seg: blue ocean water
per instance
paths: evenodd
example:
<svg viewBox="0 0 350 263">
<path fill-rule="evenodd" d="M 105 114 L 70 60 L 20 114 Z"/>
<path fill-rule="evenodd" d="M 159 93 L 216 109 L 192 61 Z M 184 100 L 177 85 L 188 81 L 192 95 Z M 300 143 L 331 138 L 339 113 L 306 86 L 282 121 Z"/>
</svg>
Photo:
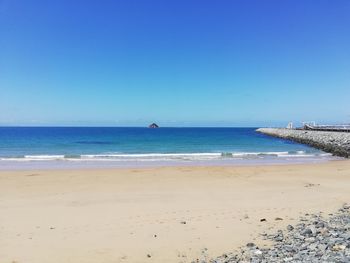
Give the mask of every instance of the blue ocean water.
<svg viewBox="0 0 350 263">
<path fill-rule="evenodd" d="M 22 160 L 31 161 L 68 160 L 113 161 L 117 162 L 126 161 L 140 162 L 145 161 L 200 161 L 227 160 L 231 162 L 244 159 L 268 159 L 322 157 L 328 155 L 323 152 L 304 145 L 263 135 L 255 132 L 255 128 L 161 128 L 157 129 L 139 128 L 92 127 L 0 127 L 0 161 L 18 161 Z"/>
</svg>

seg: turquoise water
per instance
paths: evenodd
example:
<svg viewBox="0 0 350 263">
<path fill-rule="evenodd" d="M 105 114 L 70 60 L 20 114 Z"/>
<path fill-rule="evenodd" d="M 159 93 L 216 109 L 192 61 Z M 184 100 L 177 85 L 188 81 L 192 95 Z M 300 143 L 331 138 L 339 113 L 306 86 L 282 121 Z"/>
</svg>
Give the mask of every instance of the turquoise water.
<svg viewBox="0 0 350 263">
<path fill-rule="evenodd" d="M 96 128 L 76 127 L 72 128 L 66 127 L 0 127 L 0 165 L 8 161 L 50 161 L 54 160 L 75 161 L 112 161 L 116 163 L 127 162 L 138 162 L 181 161 L 185 162 L 192 161 L 223 161 L 231 163 L 246 159 L 265 160 L 298 159 L 312 158 L 312 160 L 329 156 L 323 152 L 304 145 L 266 136 L 255 132 L 255 128 L 161 128 L 157 129 L 141 128 Z"/>
</svg>

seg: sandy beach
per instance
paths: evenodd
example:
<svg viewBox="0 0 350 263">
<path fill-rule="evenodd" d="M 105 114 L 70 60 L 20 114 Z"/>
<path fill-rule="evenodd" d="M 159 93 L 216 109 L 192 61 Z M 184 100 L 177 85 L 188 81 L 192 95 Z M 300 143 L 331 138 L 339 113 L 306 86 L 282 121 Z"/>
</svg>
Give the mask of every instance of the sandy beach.
<svg viewBox="0 0 350 263">
<path fill-rule="evenodd" d="M 232 251 L 252 241 L 261 246 L 268 246 L 259 237 L 259 232 L 275 230 L 297 222 L 300 215 L 321 211 L 326 214 L 335 211 L 344 203 L 350 201 L 350 161 L 346 160 L 315 164 L 236 167 L 177 167 L 126 169 L 17 171 L 0 171 L 0 262 L 9 263 L 116 262 L 190 262 L 194 260 L 219 256 L 223 253 Z M 264 217 L 267 222 L 259 222 Z M 274 220 L 278 217 L 284 220 Z"/>
</svg>

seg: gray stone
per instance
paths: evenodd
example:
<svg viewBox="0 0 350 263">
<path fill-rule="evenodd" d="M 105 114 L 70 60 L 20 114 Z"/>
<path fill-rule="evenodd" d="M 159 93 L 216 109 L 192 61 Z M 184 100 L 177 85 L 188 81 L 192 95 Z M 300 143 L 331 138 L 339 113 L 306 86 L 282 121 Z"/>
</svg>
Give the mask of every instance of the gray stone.
<svg viewBox="0 0 350 263">
<path fill-rule="evenodd" d="M 302 233 L 302 235 L 307 236 L 315 236 L 316 234 L 316 230 L 315 226 L 311 225 L 307 227 Z"/>
<path fill-rule="evenodd" d="M 257 246 L 253 243 L 247 243 L 246 246 L 250 248 L 255 247 Z"/>
</svg>

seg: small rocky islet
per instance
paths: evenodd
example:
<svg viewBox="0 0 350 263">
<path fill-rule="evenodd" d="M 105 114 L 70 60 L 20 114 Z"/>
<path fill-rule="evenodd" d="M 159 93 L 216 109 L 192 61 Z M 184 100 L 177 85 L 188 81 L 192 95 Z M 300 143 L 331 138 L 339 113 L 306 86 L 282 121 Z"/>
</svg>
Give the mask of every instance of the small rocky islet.
<svg viewBox="0 0 350 263">
<path fill-rule="evenodd" d="M 149 125 L 148 128 L 153 128 L 151 129 L 159 128 L 159 125 L 155 123 L 153 123 Z"/>
<path fill-rule="evenodd" d="M 279 230 L 273 234 L 261 233 L 261 239 L 272 241 L 272 246 L 267 248 L 260 248 L 254 243 L 248 243 L 238 252 L 225 254 L 217 258 L 207 261 L 199 260 L 193 262 L 208 263 L 228 263 L 249 262 L 258 263 L 281 262 L 290 262 L 294 263 L 307 262 L 350 262 L 350 205 L 344 203 L 343 207 L 336 212 L 325 217 L 320 214 L 307 214 L 303 217 L 301 217 L 299 222 L 296 226 L 289 225 L 283 230 Z"/>
</svg>

